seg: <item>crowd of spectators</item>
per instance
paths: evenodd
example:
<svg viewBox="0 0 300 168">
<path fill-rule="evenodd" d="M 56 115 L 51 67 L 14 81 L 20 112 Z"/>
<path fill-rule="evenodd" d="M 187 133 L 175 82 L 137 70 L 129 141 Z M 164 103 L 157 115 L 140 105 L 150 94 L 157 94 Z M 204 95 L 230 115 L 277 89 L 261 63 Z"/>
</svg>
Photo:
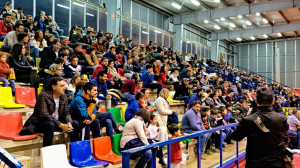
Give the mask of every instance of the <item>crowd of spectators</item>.
<svg viewBox="0 0 300 168">
<path fill-rule="evenodd" d="M 121 141 L 121 149 L 127 149 L 152 143 L 151 138 L 157 141 L 164 141 L 168 139 L 167 126 L 173 125 L 171 129 L 173 136 L 178 136 L 177 129 L 174 124 L 179 124 L 177 110 L 171 110 L 170 93 L 175 91 L 174 100 L 182 101 L 185 105 L 186 111 L 181 122 L 181 132 L 188 134 L 238 122 L 244 117 L 256 111 L 256 89 L 262 87 L 272 88 L 274 95 L 273 111 L 282 112 L 282 107 L 299 107 L 300 99 L 294 91 L 275 82 L 267 83 L 265 79 L 257 74 L 243 71 L 223 60 L 216 62 L 198 55 L 189 53 L 182 55 L 177 51 L 155 43 L 151 41 L 146 45 L 133 46 L 130 39 L 124 37 L 120 34 L 114 38 L 112 33 L 97 32 L 91 27 L 72 26 L 68 37 L 63 36 L 64 32 L 51 16 L 42 11 L 34 18 L 29 15 L 25 16 L 20 8 L 14 11 L 8 2 L 0 14 L 0 41 L 3 41 L 1 50 L 10 54 L 7 60 L 6 54 L 0 54 L 0 79 L 6 87 L 9 81 L 14 93 L 14 79 L 9 79 L 10 73 L 15 73 L 15 82 L 30 83 L 31 87 L 39 88 L 39 83 L 44 82 L 44 89 L 37 98 L 37 104 L 32 115 L 25 124 L 20 134 L 30 134 L 36 132 L 44 133 L 44 146 L 52 145 L 53 132 L 60 131 L 71 133 L 71 141 L 77 141 L 83 139 L 90 139 L 90 130 L 94 138 L 100 136 L 100 125 L 107 127 L 107 136 L 112 136 L 114 132 L 121 133 L 111 113 L 95 113 L 102 102 L 108 109 L 122 101 L 129 102 L 125 115 L 126 124 L 123 130 L 123 135 Z M 208 154 L 220 151 L 220 132 L 203 135 L 201 139 L 201 152 Z M 289 120 L 291 124 L 288 135 L 295 135 L 300 124 L 298 110 L 295 110 Z M 138 154 L 141 158 L 138 165 L 142 167 L 151 163 L 151 150 L 147 150 Z M 222 131 L 224 140 L 223 151 L 227 144 L 232 144 L 231 136 L 233 128 Z M 149 102 L 149 93 L 152 89 L 158 93 L 155 102 Z M 159 150 L 160 164 L 165 164 L 162 160 L 162 150 Z M 152 124 L 150 133 L 147 127 L 149 122 Z M 37 69 L 37 57 L 41 60 Z M 85 127 L 85 135 L 80 131 Z M 201 159 L 207 159 L 203 155 Z"/>
</svg>

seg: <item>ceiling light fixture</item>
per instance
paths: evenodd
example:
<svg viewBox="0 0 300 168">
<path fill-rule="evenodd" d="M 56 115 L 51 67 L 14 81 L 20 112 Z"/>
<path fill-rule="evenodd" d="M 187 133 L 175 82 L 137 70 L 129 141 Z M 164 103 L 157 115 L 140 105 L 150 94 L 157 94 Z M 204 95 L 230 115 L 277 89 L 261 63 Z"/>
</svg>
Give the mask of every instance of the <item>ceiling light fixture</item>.
<svg viewBox="0 0 300 168">
<path fill-rule="evenodd" d="M 249 21 L 246 21 L 246 23 L 249 27 L 250 26 L 253 24 Z"/>
<path fill-rule="evenodd" d="M 210 22 L 208 20 L 204 20 L 204 24 L 205 22 L 206 24 Z"/>
<path fill-rule="evenodd" d="M 238 18 L 241 19 L 244 17 L 242 15 L 238 15 Z"/>
<path fill-rule="evenodd" d="M 174 8 L 179 9 L 181 9 L 181 7 L 178 3 L 172 2 L 172 4 L 171 4 Z"/>
<path fill-rule="evenodd" d="M 282 37 L 282 34 L 281 33 L 277 33 L 278 38 L 279 37 Z"/>
<path fill-rule="evenodd" d="M 190 41 L 186 41 L 186 43 L 190 43 Z"/>
<path fill-rule="evenodd" d="M 199 2 L 196 0 L 191 0 L 192 3 L 197 6 L 200 6 L 200 2 Z"/>
<path fill-rule="evenodd" d="M 225 21 L 225 18 L 223 17 L 220 18 L 221 21 Z"/>
<path fill-rule="evenodd" d="M 94 17 L 94 15 L 90 13 L 86 13 L 86 15 Z"/>
<path fill-rule="evenodd" d="M 61 4 L 57 4 L 57 6 L 67 9 L 69 9 L 69 7 Z"/>
<path fill-rule="evenodd" d="M 239 37 L 237 37 L 236 39 L 237 41 L 241 41 L 243 40 Z"/>
<path fill-rule="evenodd" d="M 255 40 L 255 37 L 253 36 L 250 37 L 251 40 Z"/>
<path fill-rule="evenodd" d="M 218 25 L 214 25 L 214 28 L 218 30 L 220 30 L 222 28 Z"/>
<path fill-rule="evenodd" d="M 76 2 L 73 2 L 73 4 L 77 6 L 84 7 L 84 5 Z"/>
<path fill-rule="evenodd" d="M 219 3 L 220 3 L 220 0 L 214 0 L 214 2 Z"/>
<path fill-rule="evenodd" d="M 153 31 L 159 34 L 162 33 L 160 31 L 156 30 Z"/>
<path fill-rule="evenodd" d="M 230 23 L 229 26 L 233 28 L 237 27 L 236 26 L 234 23 Z"/>
<path fill-rule="evenodd" d="M 266 34 L 263 35 L 264 38 L 268 38 L 268 35 Z"/>
<path fill-rule="evenodd" d="M 261 15 L 258 11 L 256 14 L 256 16 L 260 16 Z"/>
<path fill-rule="evenodd" d="M 264 23 L 268 23 L 268 20 L 264 18 L 263 21 Z"/>
<path fill-rule="evenodd" d="M 148 32 L 144 31 L 141 32 L 144 34 L 150 34 Z"/>
</svg>

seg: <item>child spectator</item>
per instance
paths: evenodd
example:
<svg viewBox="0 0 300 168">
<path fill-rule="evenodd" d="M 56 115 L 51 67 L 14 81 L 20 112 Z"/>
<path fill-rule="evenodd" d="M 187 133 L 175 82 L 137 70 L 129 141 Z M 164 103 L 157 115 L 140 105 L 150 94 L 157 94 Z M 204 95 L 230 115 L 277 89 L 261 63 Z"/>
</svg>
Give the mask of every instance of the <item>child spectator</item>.
<svg viewBox="0 0 300 168">
<path fill-rule="evenodd" d="M 149 134 L 149 138 L 154 140 L 158 140 L 158 132 L 159 128 L 157 126 L 157 116 L 153 114 L 150 116 L 150 123 L 148 127 Z"/>
<path fill-rule="evenodd" d="M 135 99 L 130 99 L 128 103 L 128 107 L 126 108 L 125 115 L 125 121 L 128 122 L 139 109 L 139 104 L 143 99 L 144 94 L 140 92 L 139 92 L 135 95 Z"/>
<path fill-rule="evenodd" d="M 180 141 L 176 142 L 171 144 L 171 168 L 180 168 L 180 163 L 182 160 L 182 151 L 180 143 Z M 173 123 L 174 124 L 169 125 L 168 129 L 169 133 L 173 136 L 169 139 L 175 138 L 179 136 L 180 136 L 180 130 L 178 125 Z"/>
<path fill-rule="evenodd" d="M 124 71 L 124 76 L 129 77 L 127 78 L 131 78 L 131 77 L 133 73 L 133 64 L 132 66 L 133 55 L 132 57 L 128 57 L 127 60 L 128 61 L 124 64 L 123 73 Z"/>
<path fill-rule="evenodd" d="M 138 92 L 140 92 L 142 88 L 143 84 L 144 83 L 140 80 L 138 81 L 137 82 L 137 87 L 135 89 L 135 94 Z"/>
<path fill-rule="evenodd" d="M 78 57 L 74 55 L 75 56 L 71 57 L 70 61 L 71 63 L 64 69 L 65 73 L 65 78 L 73 78 L 71 77 L 75 74 L 80 74 L 81 72 L 81 67 L 82 66 L 78 65 Z"/>
<path fill-rule="evenodd" d="M 5 53 L 1 53 L 0 56 L 0 81 L 3 82 L 3 86 L 6 87 L 8 86 L 8 82 L 10 82 L 10 86 L 12 90 L 13 95 L 15 91 L 15 83 L 14 79 L 8 79 L 10 74 L 15 72 L 14 71 L 14 70 L 8 66 L 10 65 L 6 63 L 7 58 Z"/>
</svg>

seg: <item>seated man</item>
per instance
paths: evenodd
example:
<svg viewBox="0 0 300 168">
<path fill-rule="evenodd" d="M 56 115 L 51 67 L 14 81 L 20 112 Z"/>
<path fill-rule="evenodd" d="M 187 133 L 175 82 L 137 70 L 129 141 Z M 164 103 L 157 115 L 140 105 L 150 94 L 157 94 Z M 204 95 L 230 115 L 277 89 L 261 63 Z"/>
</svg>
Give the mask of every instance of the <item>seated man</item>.
<svg viewBox="0 0 300 168">
<path fill-rule="evenodd" d="M 13 31 L 13 25 L 11 23 L 11 14 L 7 13 L 6 12 L 3 16 L 3 20 L 0 21 L 0 41 L 3 41 L 8 32 Z"/>
<path fill-rule="evenodd" d="M 288 119 L 287 121 L 289 126 L 289 130 L 286 133 L 287 136 L 290 136 L 295 137 L 295 140 L 290 142 L 290 144 L 296 148 L 297 148 L 299 139 L 298 138 L 298 130 L 300 127 L 300 120 L 299 122 L 300 114 L 300 110 L 297 108 L 293 110 L 292 114 Z"/>
<path fill-rule="evenodd" d="M 196 89 L 192 95 L 191 95 L 189 103 L 189 107 L 191 108 L 191 107 L 193 103 L 193 102 L 197 101 L 204 102 L 205 99 L 204 99 L 202 95 L 204 91 L 203 90 L 202 88 L 198 88 L 200 89 Z"/>
<path fill-rule="evenodd" d="M 93 82 L 95 85 L 96 83 L 98 93 L 97 97 L 98 99 L 98 103 L 102 103 L 105 102 L 106 108 L 111 108 L 111 97 L 112 99 L 111 95 L 108 95 L 107 88 L 107 82 L 106 84 L 107 76 L 107 72 L 103 71 L 100 71 L 98 74 L 98 76 L 92 80 L 90 81 Z M 103 95 L 100 95 L 101 94 Z"/>
<path fill-rule="evenodd" d="M 14 44 L 18 42 L 17 36 L 19 33 L 24 31 L 24 27 L 23 24 L 19 23 L 18 22 L 15 26 L 16 31 L 11 31 L 6 35 L 4 40 L 2 44 L 1 51 L 6 52 L 10 52 L 10 50 Z"/>
<path fill-rule="evenodd" d="M 176 91 L 174 96 L 174 100 L 183 100 L 185 103 L 186 106 L 189 102 L 189 80 L 188 78 L 184 78 L 183 80 L 183 84 L 181 84 L 177 87 L 179 88 L 175 88 Z"/>
<path fill-rule="evenodd" d="M 196 101 L 192 103 L 192 108 L 191 108 L 184 114 L 181 127 L 182 133 L 185 133 L 190 134 L 202 131 L 205 131 L 204 125 L 203 125 L 200 112 L 201 108 L 201 103 L 200 101 Z M 210 136 L 210 134 L 206 134 L 201 136 L 201 152 L 202 154 L 208 141 Z M 201 160 L 205 158 L 201 156 Z"/>
<path fill-rule="evenodd" d="M 156 89 L 157 89 L 157 97 L 158 97 L 160 92 L 162 88 L 162 84 L 158 83 L 153 83 L 154 75 L 153 70 L 153 66 L 149 64 L 146 65 L 146 70 L 142 70 L 142 78 L 141 78 L 143 82 L 143 87 L 147 88 Z"/>
<path fill-rule="evenodd" d="M 79 43 L 75 44 L 74 45 L 74 54 L 72 55 L 76 55 L 78 58 L 78 64 L 82 66 L 83 67 L 87 66 L 88 64 L 88 63 L 83 52 L 82 51 L 82 45 Z"/>
<path fill-rule="evenodd" d="M 93 139 L 94 138 L 100 137 L 100 132 L 99 121 L 96 117 L 96 105 L 97 89 L 97 85 L 91 82 L 87 82 L 83 87 L 81 91 L 78 92 L 76 97 L 73 99 L 68 107 L 71 115 L 72 115 L 74 125 L 76 125 L 76 127 L 80 128 L 79 131 L 74 132 L 73 137 L 71 137 L 77 141 L 83 140 L 82 139 L 82 133 L 81 129 L 85 127 L 85 132 L 84 139 L 89 141 L 90 137 L 90 129 L 92 132 Z"/>
<path fill-rule="evenodd" d="M 71 135 L 71 142 L 76 141 L 72 136 L 73 132 L 78 132 L 78 127 L 74 126 L 74 124 L 67 107 L 68 103 L 67 95 L 64 94 L 66 89 L 64 79 L 59 77 L 54 77 L 49 83 L 45 89 L 38 95 L 36 105 L 33 113 L 29 119 L 25 123 L 19 135 L 25 135 L 32 134 L 36 132 L 44 134 L 43 139 L 43 147 L 52 145 L 53 137 L 54 132 L 60 132 L 62 131 L 68 133 L 72 132 Z"/>
<path fill-rule="evenodd" d="M 55 63 L 55 59 L 58 58 L 58 53 L 61 47 L 61 42 L 59 40 L 55 39 L 53 42 L 53 46 L 45 47 L 42 52 L 40 58 L 41 56 L 40 68 L 47 69 L 54 63 Z"/>
</svg>

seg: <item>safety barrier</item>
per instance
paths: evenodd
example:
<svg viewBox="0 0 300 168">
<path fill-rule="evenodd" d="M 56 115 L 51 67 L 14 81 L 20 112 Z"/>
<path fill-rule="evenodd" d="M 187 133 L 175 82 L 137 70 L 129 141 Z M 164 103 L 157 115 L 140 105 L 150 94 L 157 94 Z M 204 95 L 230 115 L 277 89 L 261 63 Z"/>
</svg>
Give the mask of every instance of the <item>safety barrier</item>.
<svg viewBox="0 0 300 168">
<path fill-rule="evenodd" d="M 3 167 L 7 166 L 11 168 L 20 168 L 24 165 L 22 163 L 18 161 L 15 157 L 8 153 L 5 149 L 0 146 L 0 166 Z"/>
<path fill-rule="evenodd" d="M 234 123 L 236 124 L 232 124 L 225 126 L 215 128 L 199 132 L 184 136 L 179 137 L 162 142 L 159 142 L 148 145 L 135 148 L 123 151 L 122 152 L 122 168 L 130 168 L 130 154 L 143 150 L 148 149 L 154 149 L 155 152 L 152 153 L 152 164 L 152 168 L 156 168 L 156 155 L 157 147 L 167 146 L 168 152 L 167 151 L 168 159 L 168 165 L 167 163 L 168 168 L 170 168 L 171 156 L 171 144 L 177 142 L 193 138 L 197 138 L 198 143 L 197 144 L 197 162 L 198 168 L 202 167 L 201 166 L 201 158 L 200 160 L 201 154 L 200 146 L 201 144 L 201 135 L 203 135 L 214 132 L 219 131 L 220 131 L 220 168 L 228 168 L 235 164 L 238 166 L 239 161 L 243 160 L 245 157 L 245 153 L 239 154 L 238 149 L 238 142 L 236 142 L 236 157 L 233 159 L 227 162 L 223 163 L 223 152 L 222 154 L 223 149 L 222 145 L 223 141 L 222 136 L 222 130 L 227 128 L 236 127 L 238 123 Z"/>
</svg>

